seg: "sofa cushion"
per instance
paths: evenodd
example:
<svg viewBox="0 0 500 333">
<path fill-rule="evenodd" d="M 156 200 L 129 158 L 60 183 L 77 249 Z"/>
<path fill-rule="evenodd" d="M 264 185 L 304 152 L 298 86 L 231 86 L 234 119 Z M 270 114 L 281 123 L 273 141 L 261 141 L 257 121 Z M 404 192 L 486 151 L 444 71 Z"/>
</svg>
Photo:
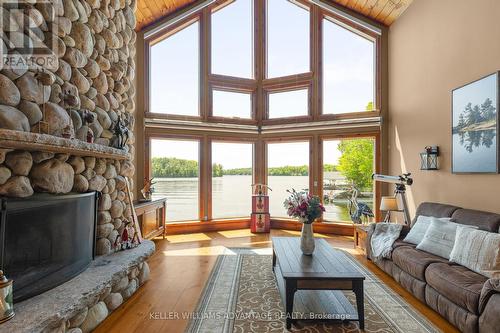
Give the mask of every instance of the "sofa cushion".
<svg viewBox="0 0 500 333">
<path fill-rule="evenodd" d="M 405 243 L 406 242 L 418 245 L 423 239 L 427 231 L 431 224 L 434 220 L 441 221 L 449 221 L 451 218 L 437 218 L 429 216 L 420 215 L 417 219 L 416 223 L 412 226 L 409 232 L 404 239 Z"/>
<path fill-rule="evenodd" d="M 460 208 L 460 207 L 444 204 L 428 202 L 423 202 L 418 206 L 414 220 L 412 222 L 412 226 L 416 221 L 418 216 L 422 215 L 427 216 L 431 216 L 439 218 L 447 217 L 451 217 L 454 212 Z"/>
<path fill-rule="evenodd" d="M 500 293 L 496 293 L 498 294 L 493 295 L 489 301 L 486 307 L 482 313 L 479 319 L 479 331 L 482 333 L 496 333 L 499 331 L 500 323 L 500 315 L 499 317 L 500 309 Z"/>
<path fill-rule="evenodd" d="M 481 230 L 498 233 L 500 226 L 500 214 L 491 213 L 487 212 L 467 209 L 459 209 L 453 212 L 452 221 L 462 224 L 469 225 L 475 225 Z"/>
<path fill-rule="evenodd" d="M 431 263 L 428 267 L 425 273 L 425 277 L 427 284 L 458 306 L 467 309 L 470 313 L 479 314 L 479 300 L 483 286 L 487 279 L 483 276 L 472 271 L 462 266 L 446 263 Z"/>
<path fill-rule="evenodd" d="M 473 333 L 478 333 L 478 325 L 479 317 L 463 308 L 456 305 L 427 284 L 426 284 L 425 297 L 426 304 L 439 313 L 462 332 Z M 492 331 L 487 333 L 493 333 Z"/>
<path fill-rule="evenodd" d="M 416 247 L 416 245 L 411 243 L 406 242 L 400 239 L 399 239 L 394 242 L 392 248 L 393 246 L 393 250 L 394 249 L 401 246 L 408 246 L 414 248 Z"/>
<path fill-rule="evenodd" d="M 470 229 L 478 227 L 472 226 L 467 226 L 452 222 L 444 221 L 435 218 L 431 218 L 431 223 L 426 232 L 421 242 L 415 247 L 419 250 L 425 251 L 444 258 L 449 259 L 455 243 L 456 231 L 459 226 Z"/>
<path fill-rule="evenodd" d="M 456 234 L 456 241 L 450 256 L 450 260 L 468 268 L 473 271 L 488 277 L 500 277 L 500 234 L 479 230 L 471 230 L 467 228 L 458 227 Z"/>
<path fill-rule="evenodd" d="M 404 271 L 416 278 L 422 281 L 425 281 L 425 271 L 428 266 L 433 263 L 441 262 L 445 263 L 447 260 L 423 251 L 416 250 L 415 248 L 407 246 L 400 246 L 393 250 L 392 257 L 393 262 Z"/>
</svg>

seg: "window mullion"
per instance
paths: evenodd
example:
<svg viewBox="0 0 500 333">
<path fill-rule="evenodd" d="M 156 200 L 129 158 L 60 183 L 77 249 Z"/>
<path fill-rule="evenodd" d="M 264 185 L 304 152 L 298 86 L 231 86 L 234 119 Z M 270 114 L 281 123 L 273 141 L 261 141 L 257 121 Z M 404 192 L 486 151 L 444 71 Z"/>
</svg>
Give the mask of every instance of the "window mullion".
<svg viewBox="0 0 500 333">
<path fill-rule="evenodd" d="M 265 110 L 264 94 L 262 84 L 262 82 L 265 77 L 266 59 L 266 40 L 265 11 L 265 0 L 254 0 L 254 63 L 255 77 L 257 84 L 254 110 L 255 118 L 257 121 L 258 126 L 261 126 L 265 115 L 264 108 Z"/>
<path fill-rule="evenodd" d="M 208 78 L 209 78 L 211 63 L 211 13 L 209 8 L 204 8 L 200 17 L 200 116 L 204 121 L 208 120 L 210 107 L 210 95 Z"/>
<path fill-rule="evenodd" d="M 322 17 L 321 10 L 316 6 L 312 6 L 311 11 L 311 34 L 310 43 L 311 47 L 310 51 L 311 57 L 311 70 L 313 74 L 312 83 L 312 89 L 311 94 L 312 98 L 311 105 L 311 113 L 313 120 L 318 120 L 321 113 L 321 84 L 322 76 L 321 78 L 322 69 L 321 71 L 322 57 L 322 26 L 321 21 Z"/>
</svg>

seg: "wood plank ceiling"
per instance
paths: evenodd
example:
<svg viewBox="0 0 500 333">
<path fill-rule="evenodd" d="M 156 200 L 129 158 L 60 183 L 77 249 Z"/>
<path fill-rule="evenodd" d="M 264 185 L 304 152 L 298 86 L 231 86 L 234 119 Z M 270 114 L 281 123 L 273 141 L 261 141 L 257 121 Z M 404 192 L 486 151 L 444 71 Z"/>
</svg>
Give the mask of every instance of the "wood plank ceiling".
<svg viewBox="0 0 500 333">
<path fill-rule="evenodd" d="M 409 6 L 413 0 L 325 0 L 332 1 L 388 26 L 392 24 Z M 138 31 L 158 21 L 162 18 L 197 1 L 198 0 L 138 0 L 136 14 Z"/>
</svg>

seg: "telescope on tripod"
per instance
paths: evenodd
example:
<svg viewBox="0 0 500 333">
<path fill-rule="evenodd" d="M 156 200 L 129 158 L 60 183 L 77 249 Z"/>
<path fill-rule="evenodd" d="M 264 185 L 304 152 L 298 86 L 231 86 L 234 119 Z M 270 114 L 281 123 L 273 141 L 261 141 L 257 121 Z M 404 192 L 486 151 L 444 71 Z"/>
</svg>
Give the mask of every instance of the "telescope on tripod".
<svg viewBox="0 0 500 333">
<path fill-rule="evenodd" d="M 379 174 L 373 174 L 371 178 L 375 181 L 395 184 L 394 196 L 396 199 L 399 197 L 403 206 L 401 211 L 403 212 L 405 223 L 405 225 L 411 225 L 411 219 L 409 213 L 406 195 L 406 186 L 410 186 L 413 184 L 413 180 L 411 177 L 411 173 L 406 173 L 401 175 L 396 176 L 392 176 Z"/>
</svg>

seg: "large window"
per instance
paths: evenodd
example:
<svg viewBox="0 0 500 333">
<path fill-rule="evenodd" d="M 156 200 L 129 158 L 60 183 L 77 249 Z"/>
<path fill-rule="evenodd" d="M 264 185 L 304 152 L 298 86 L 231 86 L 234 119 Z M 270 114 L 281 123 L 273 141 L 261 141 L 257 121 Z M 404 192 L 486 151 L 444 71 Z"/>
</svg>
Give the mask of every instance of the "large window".
<svg viewBox="0 0 500 333">
<path fill-rule="evenodd" d="M 199 219 L 199 165 L 198 160 L 199 142 L 192 140 L 151 140 L 151 174 L 154 178 L 154 185 L 155 191 L 153 195 L 154 198 L 161 198 L 166 197 L 168 201 L 168 207 L 167 222 Z"/>
<path fill-rule="evenodd" d="M 253 78 L 253 35 L 252 31 L 253 27 L 253 0 L 237 0 L 228 4 L 220 9 L 216 8 L 212 15 L 212 73 L 247 78 Z"/>
<path fill-rule="evenodd" d="M 269 95 L 269 118 L 280 118 L 287 117 L 304 116 L 308 115 L 308 89 L 302 89 L 300 90 L 295 90 L 283 92 L 271 93 Z"/>
<path fill-rule="evenodd" d="M 214 90 L 212 98 L 213 100 L 213 115 L 218 117 L 247 118 L 251 118 L 252 114 L 252 95 L 248 93 L 233 92 L 227 91 L 218 90 Z"/>
<path fill-rule="evenodd" d="M 223 218 L 248 217 L 251 212 L 252 178 L 253 144 L 247 143 L 213 142 L 212 145 L 212 214 L 213 218 Z"/>
<path fill-rule="evenodd" d="M 271 78 L 302 73 L 310 71 L 309 48 L 309 34 L 310 20 L 309 11 L 302 5 L 295 1 L 281 0 L 267 0 L 267 36 L 268 40 L 267 47 L 267 77 Z"/>
<path fill-rule="evenodd" d="M 283 205 L 288 189 L 305 190 L 320 196 L 326 206 L 323 222 L 351 222 L 350 199 L 373 210 L 375 188 L 369 176 L 381 165 L 373 151 L 381 127 L 380 108 L 382 94 L 377 68 L 381 68 L 379 59 L 383 29 L 338 10 L 333 11 L 315 1 L 299 0 L 220 0 L 206 3 L 197 10 L 197 2 L 168 21 L 144 32 L 148 71 L 145 123 L 145 132 L 151 143 L 151 159 L 144 162 L 157 183 L 155 197 L 168 196 L 167 221 L 205 221 L 227 219 L 216 223 L 231 223 L 238 219 L 247 221 L 251 212 L 251 182 L 270 185 L 270 218 L 280 219 L 287 218 Z M 357 192 L 353 197 L 353 183 Z"/>
<path fill-rule="evenodd" d="M 323 216 L 323 220 L 327 222 L 352 222 L 353 214 L 355 219 L 358 213 L 362 221 L 374 220 L 368 215 L 373 209 L 373 186 L 372 175 L 374 172 L 374 140 L 370 138 L 363 138 L 359 139 L 323 140 L 323 200 L 326 210 Z M 363 208 L 363 211 L 368 213 L 363 215 L 358 208 Z"/>
<path fill-rule="evenodd" d="M 161 113 L 192 116 L 197 116 L 199 113 L 199 91 L 200 87 L 199 78 L 199 23 L 195 22 L 150 47 L 150 111 L 154 113 Z"/>
<path fill-rule="evenodd" d="M 270 201 L 270 215 L 276 217 L 287 217 L 283 203 L 290 193 L 286 191 L 294 189 L 298 191 L 304 190 L 309 191 L 309 141 L 301 141 L 299 142 L 275 143 L 269 143 L 267 146 L 268 173 L 267 171 L 268 184 L 272 191 L 269 191 Z"/>
<path fill-rule="evenodd" d="M 374 82 L 375 46 L 373 41 L 337 24 L 326 18 L 323 21 L 323 114 L 335 114 L 362 111 L 372 111 L 374 108 L 374 91 L 375 87 Z"/>
</svg>

